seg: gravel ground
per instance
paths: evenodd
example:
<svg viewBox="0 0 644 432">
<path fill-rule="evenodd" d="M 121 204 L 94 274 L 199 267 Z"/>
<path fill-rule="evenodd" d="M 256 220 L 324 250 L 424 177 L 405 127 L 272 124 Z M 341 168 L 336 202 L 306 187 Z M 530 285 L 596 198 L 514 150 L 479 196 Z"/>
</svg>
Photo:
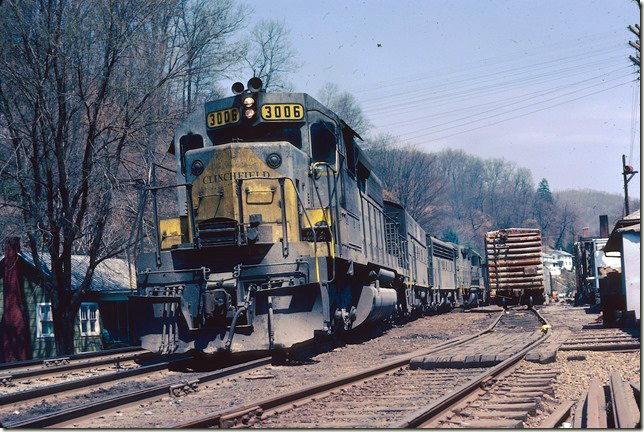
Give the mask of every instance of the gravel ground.
<svg viewBox="0 0 644 432">
<path fill-rule="evenodd" d="M 221 381 L 201 386 L 198 393 L 179 398 L 165 397 L 156 401 L 138 404 L 89 420 L 79 421 L 69 426 L 85 428 L 150 428 L 167 426 L 212 412 L 290 391 L 321 381 L 337 377 L 378 364 L 385 360 L 422 348 L 428 347 L 447 339 L 474 333 L 488 327 L 498 315 L 500 308 L 488 307 L 466 312 L 453 311 L 447 314 L 424 317 L 377 332 L 369 339 L 357 339 L 329 352 L 323 353 L 305 361 L 270 366 Z"/>
<path fill-rule="evenodd" d="M 619 371 L 623 379 L 640 383 L 640 376 L 641 366 L 640 351 L 627 353 L 584 351 L 558 351 L 557 356 L 557 361 L 553 364 L 553 368 L 559 368 L 561 372 L 554 384 L 554 398 L 545 397 L 541 409 L 525 423 L 526 427 L 538 427 L 545 418 L 565 400 L 578 401 L 582 394 L 588 389 L 591 378 L 597 377 L 604 385 L 608 384 L 609 377 L 612 370 Z M 539 310 L 542 314 L 552 325 L 554 332 L 553 337 L 563 333 L 565 337 L 593 331 L 583 329 L 584 326 L 593 326 L 602 321 L 599 314 L 590 312 L 587 308 L 565 306 L 560 304 L 554 304 Z M 579 356 L 585 356 L 585 360 L 567 360 Z M 537 368 L 540 366 L 526 362 L 529 367 Z"/>
</svg>

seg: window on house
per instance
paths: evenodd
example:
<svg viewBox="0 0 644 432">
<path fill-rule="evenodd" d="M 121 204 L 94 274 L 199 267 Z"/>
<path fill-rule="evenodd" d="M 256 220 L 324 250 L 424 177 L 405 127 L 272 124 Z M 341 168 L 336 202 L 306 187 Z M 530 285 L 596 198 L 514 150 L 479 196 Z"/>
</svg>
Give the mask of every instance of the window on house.
<svg viewBox="0 0 644 432">
<path fill-rule="evenodd" d="M 39 338 L 52 337 L 54 336 L 54 332 L 53 317 L 52 312 L 51 303 L 39 303 L 37 307 L 37 335 Z"/>
<path fill-rule="evenodd" d="M 100 333 L 98 318 L 99 317 L 98 304 L 96 303 L 82 303 L 80 309 L 80 316 L 81 336 L 98 336 Z"/>
</svg>

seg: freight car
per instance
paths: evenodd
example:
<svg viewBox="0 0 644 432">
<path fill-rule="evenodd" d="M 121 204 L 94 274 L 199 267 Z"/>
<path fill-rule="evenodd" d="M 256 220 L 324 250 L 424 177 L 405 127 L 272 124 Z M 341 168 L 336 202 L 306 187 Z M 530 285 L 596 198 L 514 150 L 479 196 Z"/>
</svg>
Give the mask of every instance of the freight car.
<svg viewBox="0 0 644 432">
<path fill-rule="evenodd" d="M 152 250 L 137 253 L 137 295 L 130 297 L 135 332 L 146 349 L 162 353 L 183 352 L 194 349 L 205 352 L 285 349 L 318 335 L 356 329 L 367 323 L 385 320 L 394 314 L 458 304 L 457 281 L 457 248 L 433 239 L 429 243 L 426 234 L 401 205 L 384 201 L 381 183 L 358 143 L 360 136 L 336 114 L 305 93 L 266 93 L 259 79 L 252 78 L 245 89 L 241 82 L 233 85 L 234 96 L 205 103 L 176 129 L 170 152 L 176 159 L 176 185 L 168 186 L 151 185 L 144 190 L 140 208 L 145 209 L 148 197 L 152 202 Z M 171 218 L 159 219 L 157 195 L 168 187 L 176 188 L 179 214 Z M 143 209 L 136 229 L 143 245 Z"/>
<path fill-rule="evenodd" d="M 489 286 L 489 293 L 491 300 L 500 305 L 521 304 L 531 307 L 535 304 L 542 304 L 544 300 L 544 273 L 541 248 L 541 234 L 540 229 L 510 228 L 486 233 L 485 239 Z"/>
<path fill-rule="evenodd" d="M 577 305 L 584 304 L 594 305 L 600 303 L 600 294 L 605 285 L 608 283 L 607 277 L 614 273 L 618 273 L 621 269 L 621 260 L 618 254 L 612 253 L 607 253 L 604 251 L 608 238 L 600 238 L 580 237 L 578 242 L 574 243 L 575 251 L 575 265 L 577 280 L 577 290 L 575 302 Z"/>
</svg>

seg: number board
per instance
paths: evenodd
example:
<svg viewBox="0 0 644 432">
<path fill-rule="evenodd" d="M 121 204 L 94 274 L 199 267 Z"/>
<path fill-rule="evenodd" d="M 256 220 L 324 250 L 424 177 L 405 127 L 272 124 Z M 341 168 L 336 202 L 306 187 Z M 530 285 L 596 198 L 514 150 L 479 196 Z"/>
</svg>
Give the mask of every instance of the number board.
<svg viewBox="0 0 644 432">
<path fill-rule="evenodd" d="M 263 120 L 270 121 L 297 120 L 303 119 L 304 115 L 304 110 L 301 104 L 286 104 L 281 103 L 277 104 L 264 104 L 261 108 L 261 116 Z"/>
<path fill-rule="evenodd" d="M 241 117 L 239 108 L 235 107 L 232 108 L 216 111 L 211 112 L 207 114 L 207 127 L 210 129 L 221 127 L 229 124 L 233 124 L 238 123 Z"/>
</svg>

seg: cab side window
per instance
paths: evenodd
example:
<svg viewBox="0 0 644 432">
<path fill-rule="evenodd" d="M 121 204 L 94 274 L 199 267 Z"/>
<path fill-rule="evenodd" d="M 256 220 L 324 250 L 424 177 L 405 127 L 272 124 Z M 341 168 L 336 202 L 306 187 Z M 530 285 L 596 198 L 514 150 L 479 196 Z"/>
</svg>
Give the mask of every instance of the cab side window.
<svg viewBox="0 0 644 432">
<path fill-rule="evenodd" d="M 334 165 L 336 158 L 336 138 L 334 125 L 330 122 L 320 121 L 311 125 L 310 129 L 311 135 L 312 157 L 315 162 L 325 162 Z"/>
<path fill-rule="evenodd" d="M 346 127 L 343 131 L 343 139 L 345 143 L 346 147 L 346 154 L 347 170 L 350 176 L 355 179 L 356 172 L 355 149 L 355 145 L 354 136 L 352 132 Z"/>
</svg>

